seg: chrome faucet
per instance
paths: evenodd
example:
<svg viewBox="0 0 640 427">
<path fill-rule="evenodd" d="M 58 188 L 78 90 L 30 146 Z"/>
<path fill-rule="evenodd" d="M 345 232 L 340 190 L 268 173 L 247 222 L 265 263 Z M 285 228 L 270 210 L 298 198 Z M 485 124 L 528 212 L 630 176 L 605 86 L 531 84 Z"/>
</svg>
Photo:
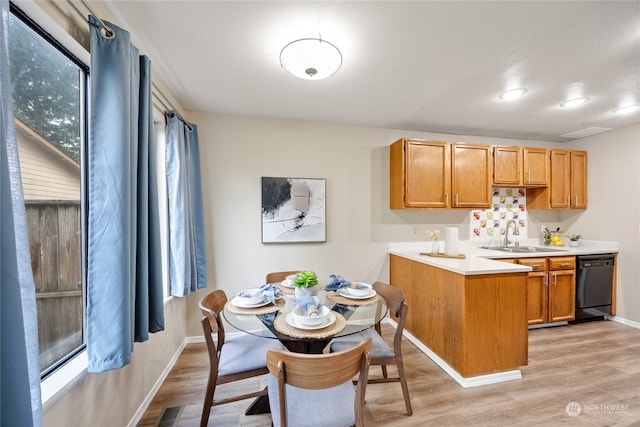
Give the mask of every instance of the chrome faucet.
<svg viewBox="0 0 640 427">
<path fill-rule="evenodd" d="M 513 223 L 514 227 L 513 235 L 519 235 L 519 230 L 517 222 L 515 220 L 511 219 L 511 220 L 507 221 L 506 227 L 505 236 L 503 247 L 508 247 L 508 246 L 510 242 L 508 237 L 509 235 L 509 229 L 511 224 Z"/>
</svg>

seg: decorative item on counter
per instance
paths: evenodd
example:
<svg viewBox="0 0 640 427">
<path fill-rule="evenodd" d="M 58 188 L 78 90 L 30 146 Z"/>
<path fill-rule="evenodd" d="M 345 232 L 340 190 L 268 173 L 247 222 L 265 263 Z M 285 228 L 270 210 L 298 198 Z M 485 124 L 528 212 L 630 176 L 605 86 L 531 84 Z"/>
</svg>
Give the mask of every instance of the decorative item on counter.
<svg viewBox="0 0 640 427">
<path fill-rule="evenodd" d="M 559 226 L 554 232 L 545 227 L 543 231 L 543 241 L 544 245 L 564 246 L 564 242 L 561 236 L 560 237 L 561 232 Z"/>
<path fill-rule="evenodd" d="M 580 240 L 581 236 L 580 234 L 567 234 L 566 237 L 569 238 L 571 247 L 577 247 L 578 245 L 578 241 Z"/>
<path fill-rule="evenodd" d="M 428 239 L 433 241 L 432 248 L 432 253 L 436 254 L 439 253 L 439 245 L 438 240 L 440 233 L 439 235 L 439 230 L 426 230 L 426 232 Z"/>
<path fill-rule="evenodd" d="M 458 255 L 458 228 L 454 227 L 446 227 L 445 248 L 445 255 Z"/>
</svg>

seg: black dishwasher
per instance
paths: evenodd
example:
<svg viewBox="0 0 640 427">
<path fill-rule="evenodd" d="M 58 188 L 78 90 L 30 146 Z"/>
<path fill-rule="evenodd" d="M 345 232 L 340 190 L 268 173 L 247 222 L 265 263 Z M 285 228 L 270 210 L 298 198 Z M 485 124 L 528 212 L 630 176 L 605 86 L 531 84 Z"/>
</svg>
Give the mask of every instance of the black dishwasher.
<svg viewBox="0 0 640 427">
<path fill-rule="evenodd" d="M 611 314 L 612 291 L 614 264 L 614 257 L 612 254 L 577 256 L 576 295 L 576 301 L 575 320 L 568 323 L 575 323 L 596 320 L 604 320 L 605 316 Z"/>
</svg>

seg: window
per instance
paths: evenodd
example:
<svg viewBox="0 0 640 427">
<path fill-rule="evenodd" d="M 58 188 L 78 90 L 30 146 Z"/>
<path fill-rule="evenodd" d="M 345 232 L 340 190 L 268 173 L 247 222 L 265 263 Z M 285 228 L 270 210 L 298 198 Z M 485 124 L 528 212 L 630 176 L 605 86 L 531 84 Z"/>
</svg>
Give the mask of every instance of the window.
<svg viewBox="0 0 640 427">
<path fill-rule="evenodd" d="M 85 347 L 84 226 L 83 153 L 86 134 L 86 111 L 85 90 L 87 86 L 88 68 L 19 10 L 12 5 L 9 26 L 9 51 L 17 137 L 30 245 L 31 258 L 37 301 L 41 373 L 43 378 Z"/>
</svg>

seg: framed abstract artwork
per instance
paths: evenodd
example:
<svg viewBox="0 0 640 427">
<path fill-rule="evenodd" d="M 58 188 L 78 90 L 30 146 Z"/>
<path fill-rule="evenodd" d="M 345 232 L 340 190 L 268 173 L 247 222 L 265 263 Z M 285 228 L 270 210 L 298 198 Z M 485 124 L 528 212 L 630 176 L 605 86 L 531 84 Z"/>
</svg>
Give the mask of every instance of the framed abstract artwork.
<svg viewBox="0 0 640 427">
<path fill-rule="evenodd" d="M 326 242 L 326 179 L 300 178 L 261 177 L 262 197 L 262 243 Z"/>
</svg>

